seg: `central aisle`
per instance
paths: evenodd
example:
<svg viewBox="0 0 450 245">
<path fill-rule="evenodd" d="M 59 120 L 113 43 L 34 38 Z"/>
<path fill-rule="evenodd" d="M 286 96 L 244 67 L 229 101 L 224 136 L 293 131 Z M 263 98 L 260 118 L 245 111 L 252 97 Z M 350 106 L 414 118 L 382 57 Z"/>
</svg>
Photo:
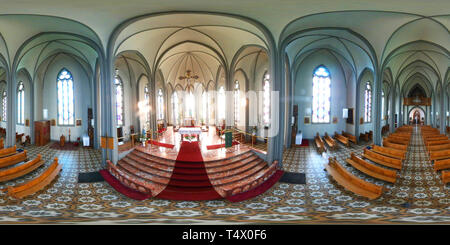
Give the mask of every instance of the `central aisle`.
<svg viewBox="0 0 450 245">
<path fill-rule="evenodd" d="M 420 207 L 424 208 L 433 206 L 434 207 L 444 206 L 449 204 L 441 203 L 439 202 L 440 198 L 446 195 L 446 191 L 439 175 L 434 171 L 432 163 L 429 159 L 426 148 L 423 141 L 420 127 L 414 127 L 412 134 L 410 143 L 407 150 L 406 157 L 402 169 L 399 173 L 399 178 L 392 190 L 392 196 L 396 199 L 397 203 L 403 203 L 410 207 Z"/>
<path fill-rule="evenodd" d="M 199 142 L 195 141 L 191 142 L 183 141 L 181 144 L 172 175 L 168 185 L 157 197 L 163 199 L 192 201 L 195 200 L 211 200 L 222 199 L 222 197 L 214 190 L 207 174 L 200 149 Z"/>
</svg>

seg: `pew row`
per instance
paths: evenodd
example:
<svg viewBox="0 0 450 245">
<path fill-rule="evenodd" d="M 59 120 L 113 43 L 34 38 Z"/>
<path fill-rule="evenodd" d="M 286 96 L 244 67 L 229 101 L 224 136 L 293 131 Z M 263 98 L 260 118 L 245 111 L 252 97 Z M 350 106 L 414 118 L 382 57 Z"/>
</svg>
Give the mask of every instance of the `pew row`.
<svg viewBox="0 0 450 245">
<path fill-rule="evenodd" d="M 450 169 L 450 159 L 445 159 L 441 160 L 437 160 L 434 162 L 434 166 L 433 167 L 435 171 L 443 170 L 446 169 Z"/>
<path fill-rule="evenodd" d="M 337 141 L 343 144 L 348 147 L 349 147 L 350 143 L 349 145 L 349 139 L 346 137 L 337 133 L 336 131 L 334 136 Z"/>
<path fill-rule="evenodd" d="M 18 163 L 23 162 L 27 160 L 27 152 L 26 150 L 24 151 L 7 157 L 1 158 L 0 159 L 0 168 L 5 167 L 7 167 Z"/>
<path fill-rule="evenodd" d="M 387 147 L 384 147 L 375 145 L 371 145 L 373 151 L 380 154 L 390 157 L 395 158 L 402 160 L 404 160 L 406 157 L 406 151 L 404 151 Z"/>
<path fill-rule="evenodd" d="M 444 184 L 446 184 L 450 182 L 450 171 L 442 171 L 442 180 Z"/>
<path fill-rule="evenodd" d="M 357 140 L 356 136 L 353 135 L 349 133 L 342 131 L 342 136 L 346 137 L 349 141 L 355 144 L 357 144 Z"/>
<path fill-rule="evenodd" d="M 405 145 L 398 144 L 390 142 L 386 140 L 383 140 L 383 146 L 386 147 L 395 149 L 405 151 L 407 150 L 407 146 Z"/>
<path fill-rule="evenodd" d="M 429 153 L 433 151 L 448 150 L 450 150 L 450 144 L 444 144 L 442 145 L 432 145 L 427 147 L 427 150 Z"/>
<path fill-rule="evenodd" d="M 386 181 L 391 183 L 395 183 L 397 178 L 397 172 L 394 170 L 392 170 L 380 167 L 370 163 L 357 156 L 353 153 L 351 153 L 351 157 L 345 161 L 360 171 L 368 175 L 378 179 Z"/>
<path fill-rule="evenodd" d="M 375 152 L 366 148 L 365 148 L 363 153 L 362 156 L 372 161 L 381 165 L 401 170 L 402 166 L 402 161 L 399 159 L 388 157 Z"/>
<path fill-rule="evenodd" d="M 22 199 L 22 198 L 33 194 L 39 191 L 44 188 L 53 181 L 60 172 L 62 168 L 62 165 L 58 164 L 58 158 L 55 158 L 53 162 L 41 175 L 34 179 L 20 185 L 12 187 L 10 185 L 6 190 L 6 194 L 11 197 L 17 199 Z"/>
<path fill-rule="evenodd" d="M 320 154 L 321 154 L 326 151 L 326 149 L 324 145 L 324 143 L 321 138 L 318 132 L 314 140 L 317 150 L 319 153 Z"/>
<path fill-rule="evenodd" d="M 38 156 L 32 160 L 29 161 L 25 163 L 15 167 L 0 171 L 0 182 L 8 181 L 25 175 L 36 169 L 44 164 L 44 160 L 43 162 L 42 157 L 39 153 Z"/>
<path fill-rule="evenodd" d="M 346 189 L 354 193 L 368 198 L 372 200 L 377 198 L 381 196 L 382 192 L 382 187 L 363 180 L 359 178 L 352 174 L 339 164 L 336 160 L 336 158 L 329 158 L 329 163 L 325 166 L 326 170 L 333 178 L 338 184 L 342 186 Z"/>
<path fill-rule="evenodd" d="M 337 149 L 337 144 L 334 139 L 333 139 L 326 133 L 325 132 L 324 139 L 328 146 L 332 149 Z"/>
<path fill-rule="evenodd" d="M 16 149 L 16 145 L 12 146 L 14 147 L 10 147 L 5 149 L 0 149 L 0 158 L 7 157 L 13 155 L 17 153 Z"/>
<path fill-rule="evenodd" d="M 430 152 L 430 159 L 431 161 L 435 160 L 448 159 L 450 158 L 450 150 L 442 150 L 440 151 L 434 151 Z"/>
</svg>

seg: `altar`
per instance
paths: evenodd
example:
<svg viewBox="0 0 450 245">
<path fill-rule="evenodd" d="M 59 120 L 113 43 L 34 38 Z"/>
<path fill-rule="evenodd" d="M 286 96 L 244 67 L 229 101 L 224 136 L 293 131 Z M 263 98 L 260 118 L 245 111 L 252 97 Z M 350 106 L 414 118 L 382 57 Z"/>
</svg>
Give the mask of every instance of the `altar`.
<svg viewBox="0 0 450 245">
<path fill-rule="evenodd" d="M 199 127 L 180 127 L 178 131 L 178 134 L 179 132 L 181 136 L 181 140 L 182 142 L 185 136 L 186 135 L 196 135 L 198 142 L 199 140 L 200 134 L 202 133 L 202 129 Z"/>
</svg>

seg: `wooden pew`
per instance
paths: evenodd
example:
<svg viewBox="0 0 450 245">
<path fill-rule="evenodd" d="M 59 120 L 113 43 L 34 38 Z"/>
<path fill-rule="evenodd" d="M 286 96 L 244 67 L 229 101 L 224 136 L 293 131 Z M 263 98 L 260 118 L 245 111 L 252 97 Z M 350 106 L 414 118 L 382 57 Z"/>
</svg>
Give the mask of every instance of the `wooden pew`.
<svg viewBox="0 0 450 245">
<path fill-rule="evenodd" d="M 346 139 L 347 137 L 349 141 L 355 144 L 357 144 L 357 140 L 356 136 L 352 135 L 352 134 L 342 131 L 342 136 L 346 137 Z"/>
<path fill-rule="evenodd" d="M 10 166 L 18 163 L 23 162 L 27 160 L 27 150 L 24 150 L 23 152 L 12 155 L 7 157 L 1 158 L 0 159 L 0 168 Z"/>
<path fill-rule="evenodd" d="M 346 137 L 337 133 L 336 131 L 334 136 L 335 138 L 335 139 L 343 144 L 348 147 L 350 146 L 349 141 L 350 140 Z"/>
<path fill-rule="evenodd" d="M 440 140 L 436 141 L 429 141 L 425 143 L 427 147 L 431 146 L 438 145 L 450 144 L 450 140 Z"/>
<path fill-rule="evenodd" d="M 404 160 L 406 156 L 406 151 L 404 151 L 387 147 L 378 146 L 373 144 L 371 146 L 373 151 L 380 154 L 390 157 L 395 158 L 402 160 Z"/>
<path fill-rule="evenodd" d="M 390 142 L 387 140 L 383 139 L 383 146 L 386 147 L 400 150 L 405 151 L 407 150 L 407 146 L 405 145 L 398 144 Z"/>
<path fill-rule="evenodd" d="M 16 144 L 17 142 L 22 143 L 22 138 L 24 135 L 24 133 L 20 134 L 16 133 Z"/>
<path fill-rule="evenodd" d="M 60 172 L 62 168 L 62 165 L 58 164 L 58 160 L 59 159 L 55 158 L 53 163 L 39 176 L 32 180 L 17 186 L 12 187 L 10 186 L 6 188 L 7 195 L 13 198 L 18 199 L 22 199 L 22 198 L 33 194 L 37 192 L 45 187 L 53 181 Z"/>
<path fill-rule="evenodd" d="M 14 179 L 22 176 L 36 169 L 44 164 L 44 162 L 41 158 L 41 154 L 38 154 L 37 157 L 32 160 L 18 166 L 1 171 L 1 168 L 0 171 L 0 182 L 2 182 Z"/>
<path fill-rule="evenodd" d="M 400 137 L 394 136 L 389 136 L 388 135 L 387 140 L 390 142 L 399 144 L 408 145 L 410 141 L 409 139 L 405 139 Z"/>
<path fill-rule="evenodd" d="M 440 160 L 436 160 L 434 163 L 434 166 L 433 167 L 435 171 L 446 169 L 449 169 L 450 167 L 450 159 L 444 159 Z"/>
<path fill-rule="evenodd" d="M 329 158 L 329 163 L 325 167 L 327 172 L 332 176 L 335 181 L 346 189 L 352 192 L 370 199 L 375 199 L 381 196 L 383 190 L 381 186 L 376 185 L 360 179 L 352 174 L 343 167 L 337 162 L 335 158 Z"/>
<path fill-rule="evenodd" d="M 432 145 L 427 147 L 427 151 L 430 153 L 432 151 L 437 151 L 450 149 L 450 144 L 444 144 L 442 145 Z"/>
<path fill-rule="evenodd" d="M 326 149 L 324 143 L 319 134 L 320 133 L 317 133 L 315 138 L 314 141 L 317 148 L 317 152 L 318 150 L 319 154 L 321 154 L 326 151 Z"/>
<path fill-rule="evenodd" d="M 0 149 L 3 149 L 4 147 L 4 139 L 2 138 L 0 138 Z"/>
<path fill-rule="evenodd" d="M 360 133 L 360 140 L 363 140 L 367 142 L 369 141 L 369 135 L 365 133 L 366 134 Z"/>
<path fill-rule="evenodd" d="M 13 155 L 17 153 L 16 149 L 16 145 L 12 146 L 14 147 L 10 147 L 5 149 L 0 149 L 0 158 L 1 158 Z"/>
<path fill-rule="evenodd" d="M 334 139 L 333 139 L 326 133 L 325 132 L 324 139 L 327 144 L 331 149 L 335 149 L 337 148 L 337 144 Z"/>
<path fill-rule="evenodd" d="M 366 174 L 375 178 L 383 180 L 391 183 L 395 183 L 397 178 L 397 171 L 388 169 L 377 166 L 366 161 L 357 156 L 353 153 L 351 153 L 351 158 L 345 160 L 348 163 L 360 171 Z"/>
<path fill-rule="evenodd" d="M 439 151 L 431 151 L 429 156 L 431 161 L 435 160 L 448 159 L 450 158 L 450 150 L 443 150 Z"/>
<path fill-rule="evenodd" d="M 446 184 L 450 182 L 450 171 L 442 171 L 442 180 L 444 184 Z"/>
<path fill-rule="evenodd" d="M 375 152 L 366 148 L 365 148 L 363 153 L 362 156 L 374 162 L 382 165 L 385 166 L 401 170 L 402 166 L 402 161 L 399 159 L 388 157 Z"/>
<path fill-rule="evenodd" d="M 369 135 L 368 136 L 369 140 L 373 140 L 373 131 L 371 130 L 368 132 L 365 133 Z"/>
</svg>

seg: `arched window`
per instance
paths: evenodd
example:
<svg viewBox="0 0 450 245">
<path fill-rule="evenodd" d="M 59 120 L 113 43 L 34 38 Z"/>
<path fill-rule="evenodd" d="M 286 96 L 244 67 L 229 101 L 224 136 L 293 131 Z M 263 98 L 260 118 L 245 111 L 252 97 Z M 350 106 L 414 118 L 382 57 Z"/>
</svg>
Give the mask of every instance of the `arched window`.
<svg viewBox="0 0 450 245">
<path fill-rule="evenodd" d="M 2 96 L 2 121 L 6 122 L 7 118 L 7 92 L 5 91 L 3 91 Z"/>
<path fill-rule="evenodd" d="M 19 124 L 23 125 L 24 123 L 24 87 L 23 82 L 19 82 L 18 84 L 17 91 L 17 104 L 18 108 L 17 113 L 18 116 L 17 121 L 18 119 L 17 124 Z"/>
<path fill-rule="evenodd" d="M 177 92 L 175 90 L 172 95 L 172 103 L 173 121 L 175 125 L 178 125 L 179 115 L 178 104 L 179 104 Z"/>
<path fill-rule="evenodd" d="M 115 77 L 114 83 L 116 90 L 116 122 L 119 127 L 124 125 L 124 101 L 123 84 L 119 76 L 117 74 Z"/>
<path fill-rule="evenodd" d="M 367 82 L 366 84 L 365 93 L 365 107 L 364 122 L 366 123 L 370 123 L 371 121 L 372 111 L 372 91 L 370 83 L 371 82 Z"/>
<path fill-rule="evenodd" d="M 312 123 L 330 123 L 331 93 L 331 81 L 330 74 L 328 70 L 325 66 L 319 66 L 314 70 L 313 77 L 313 91 L 312 114 Z"/>
<path fill-rule="evenodd" d="M 149 104 L 149 99 L 150 95 L 149 92 L 148 85 L 145 85 L 144 90 L 144 97 L 146 108 L 146 122 L 150 121 L 149 120 L 150 114 L 149 107 L 150 109 Z"/>
<path fill-rule="evenodd" d="M 163 104 L 164 102 L 162 89 L 160 89 L 162 88 L 158 89 L 158 120 L 164 119 L 164 104 Z"/>
<path fill-rule="evenodd" d="M 224 88 L 222 85 L 219 89 L 218 100 L 218 119 L 221 120 L 225 119 L 225 93 Z"/>
<path fill-rule="evenodd" d="M 270 76 L 269 74 L 265 74 L 264 76 L 263 85 L 264 92 L 263 97 L 263 121 L 266 126 L 270 123 L 270 102 L 271 104 L 270 97 Z"/>
<path fill-rule="evenodd" d="M 58 107 L 58 125 L 74 125 L 74 90 L 73 92 L 74 84 L 72 74 L 66 69 L 62 69 L 58 76 L 57 83 L 57 87 L 58 99 L 57 103 Z"/>
<path fill-rule="evenodd" d="M 202 94 L 202 117 L 203 123 L 206 123 L 208 107 L 208 92 L 204 90 Z"/>
<path fill-rule="evenodd" d="M 234 122 L 235 126 L 238 126 L 240 113 L 239 114 L 240 102 L 240 90 L 239 81 L 236 80 L 235 82 L 234 95 Z"/>
<path fill-rule="evenodd" d="M 384 91 L 382 91 L 382 95 L 381 108 L 381 116 L 382 114 L 381 120 L 384 120 L 384 116 L 385 114 L 384 110 L 385 104 L 385 96 Z"/>
</svg>

